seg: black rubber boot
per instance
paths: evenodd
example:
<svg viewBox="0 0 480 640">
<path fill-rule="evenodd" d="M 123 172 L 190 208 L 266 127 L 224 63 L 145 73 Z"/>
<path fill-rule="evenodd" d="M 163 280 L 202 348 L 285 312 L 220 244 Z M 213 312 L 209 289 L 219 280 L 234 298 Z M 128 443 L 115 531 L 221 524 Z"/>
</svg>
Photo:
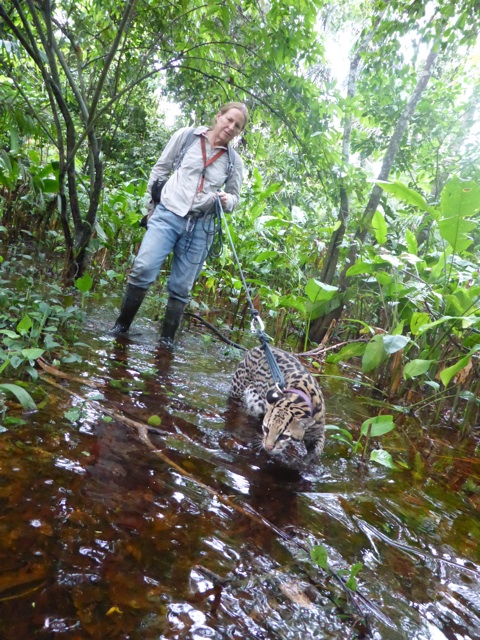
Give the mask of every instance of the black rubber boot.
<svg viewBox="0 0 480 640">
<path fill-rule="evenodd" d="M 142 288 L 128 283 L 125 292 L 122 303 L 120 314 L 111 332 L 114 335 L 123 334 L 127 333 L 134 318 L 141 304 L 147 293 L 148 289 Z"/>
<path fill-rule="evenodd" d="M 176 298 L 169 298 L 167 302 L 161 336 L 164 339 L 173 342 L 175 334 L 179 326 L 186 303 Z"/>
</svg>

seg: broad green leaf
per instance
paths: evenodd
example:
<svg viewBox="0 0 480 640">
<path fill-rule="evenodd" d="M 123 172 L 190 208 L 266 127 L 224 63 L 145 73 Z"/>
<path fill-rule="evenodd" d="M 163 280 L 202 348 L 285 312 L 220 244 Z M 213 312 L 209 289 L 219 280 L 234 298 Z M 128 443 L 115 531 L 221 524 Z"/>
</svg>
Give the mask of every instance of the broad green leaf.
<svg viewBox="0 0 480 640">
<path fill-rule="evenodd" d="M 376 278 L 380 285 L 385 287 L 389 285 L 393 282 L 394 278 L 391 275 L 384 271 L 379 271 L 375 273 L 375 278 Z"/>
<path fill-rule="evenodd" d="M 385 349 L 383 341 L 383 336 L 377 334 L 367 343 L 362 360 L 362 373 L 368 373 L 377 367 L 385 360 L 387 355 Z"/>
<path fill-rule="evenodd" d="M 384 253 L 378 253 L 378 258 L 383 261 L 387 262 L 396 268 L 399 268 L 403 266 L 403 262 L 396 256 L 389 253 L 382 252 Z"/>
<path fill-rule="evenodd" d="M 364 353 L 366 347 L 366 343 L 362 342 L 355 342 L 357 343 L 352 343 L 345 346 L 336 354 L 330 354 L 326 359 L 327 363 L 335 364 L 339 362 L 345 362 L 354 357 L 362 356 Z"/>
<path fill-rule="evenodd" d="M 443 218 L 472 216 L 480 213 L 480 185 L 472 181 L 464 181 L 456 176 L 447 182 L 441 193 L 441 210 Z"/>
<path fill-rule="evenodd" d="M 279 300 L 279 304 L 280 307 L 288 308 L 292 308 L 296 309 L 305 315 L 307 313 L 306 308 L 306 303 L 305 299 L 297 296 L 291 295 L 286 296 L 282 296 Z M 239 287 L 236 288 L 240 289 L 242 287 L 241 282 L 239 282 Z"/>
<path fill-rule="evenodd" d="M 310 551 L 310 555 L 313 562 L 325 570 L 328 569 L 328 554 L 326 548 L 322 545 L 315 545 Z"/>
<path fill-rule="evenodd" d="M 380 415 L 375 417 L 367 419 L 362 423 L 361 428 L 361 435 L 367 435 L 370 429 L 369 437 L 377 437 L 385 434 L 393 430 L 395 426 L 392 415 Z"/>
<path fill-rule="evenodd" d="M 462 358 L 455 364 L 443 370 L 440 374 L 440 378 L 445 387 L 446 387 L 454 376 L 468 365 L 472 355 L 476 352 L 480 350 L 480 345 L 476 345 L 467 355 Z"/>
<path fill-rule="evenodd" d="M 325 426 L 325 430 L 327 431 L 331 431 L 341 435 L 344 439 L 344 440 L 349 442 L 350 444 L 353 440 L 353 437 L 351 433 L 346 429 L 335 425 L 326 424 Z"/>
<path fill-rule="evenodd" d="M 305 292 L 312 303 L 313 302 L 330 300 L 334 297 L 338 290 L 338 287 L 333 286 L 325 284 L 315 279 L 311 278 L 308 281 L 305 287 Z"/>
<path fill-rule="evenodd" d="M 434 360 L 414 359 L 405 365 L 404 370 L 404 375 L 405 379 L 415 378 L 426 373 L 430 367 Z"/>
<path fill-rule="evenodd" d="M 392 182 L 375 181 L 383 190 L 408 204 L 413 205 L 428 213 L 432 213 L 432 208 L 428 206 L 424 198 L 420 194 L 404 185 L 402 182 Z"/>
<path fill-rule="evenodd" d="M 93 280 L 90 274 L 86 273 L 82 277 L 77 279 L 75 282 L 75 286 L 80 292 L 85 294 L 86 293 L 91 289 L 93 284 Z"/>
<path fill-rule="evenodd" d="M 465 251 L 470 246 L 473 241 L 473 237 L 467 235 L 477 227 L 477 223 L 457 216 L 453 216 L 439 220 L 438 224 L 441 236 L 450 244 L 455 254 Z"/>
<path fill-rule="evenodd" d="M 447 302 L 447 306 L 445 309 L 445 314 L 448 315 L 462 316 L 477 312 L 480 298 L 480 287 L 471 287 L 467 289 L 463 287 L 457 287 L 454 293 L 445 296 L 445 301 Z"/>
<path fill-rule="evenodd" d="M 17 333 L 11 330 L 5 329 L 0 329 L 0 334 L 4 334 L 7 337 L 11 339 L 19 339 L 20 337 L 21 336 Z"/>
<path fill-rule="evenodd" d="M 376 240 L 380 244 L 385 244 L 387 238 L 388 228 L 384 217 L 381 211 L 377 210 L 373 216 L 372 221 L 372 227 L 374 231 Z"/>
<path fill-rule="evenodd" d="M 428 313 L 424 312 L 414 312 L 411 317 L 410 324 L 410 330 L 413 335 L 417 335 L 420 331 L 420 329 L 430 321 L 430 317 Z"/>
<path fill-rule="evenodd" d="M 15 384 L 6 383 L 2 383 L 0 386 L 0 391 L 14 395 L 25 411 L 33 411 L 37 408 L 35 403 L 32 397 L 26 390 L 19 386 Z"/>
<path fill-rule="evenodd" d="M 434 327 L 447 322 L 453 321 L 460 322 L 461 318 L 450 316 L 442 316 L 441 318 L 435 321 L 424 324 L 418 327 L 417 331 L 418 335 L 424 333 Z"/>
<path fill-rule="evenodd" d="M 26 348 L 21 350 L 22 355 L 29 360 L 35 360 L 41 357 L 45 351 L 44 349 L 38 348 Z"/>
<path fill-rule="evenodd" d="M 358 261 L 348 269 L 346 274 L 348 277 L 361 274 L 372 274 L 375 270 L 374 266 L 370 263 L 366 263 L 361 261 Z"/>
<path fill-rule="evenodd" d="M 410 341 L 408 337 L 400 335 L 383 335 L 383 339 L 385 350 L 387 354 L 392 354 L 404 348 Z"/>
<path fill-rule="evenodd" d="M 403 331 L 404 325 L 405 324 L 403 320 L 401 320 L 394 328 L 391 333 L 391 335 L 401 335 Z"/>
<path fill-rule="evenodd" d="M 32 328 L 33 324 L 33 323 L 31 319 L 28 315 L 26 313 L 17 325 L 16 330 L 17 330 L 19 334 L 24 335 Z"/>
<path fill-rule="evenodd" d="M 440 374 L 440 378 L 445 387 L 449 384 L 450 380 L 460 371 L 465 368 L 468 364 L 471 356 L 467 355 L 459 360 L 457 363 L 443 370 Z"/>
<path fill-rule="evenodd" d="M 81 417 L 81 410 L 79 409 L 72 409 L 65 411 L 63 415 L 69 422 L 74 423 Z"/>
<path fill-rule="evenodd" d="M 266 250 L 259 253 L 259 254 L 252 258 L 252 261 L 255 262 L 259 263 L 273 259 L 277 258 L 279 255 L 279 253 L 275 251 L 270 251 Z"/>
<path fill-rule="evenodd" d="M 382 449 L 375 449 L 371 451 L 370 460 L 376 462 L 381 465 L 392 469 L 396 469 L 396 466 L 393 461 L 391 454 L 386 451 Z"/>
</svg>

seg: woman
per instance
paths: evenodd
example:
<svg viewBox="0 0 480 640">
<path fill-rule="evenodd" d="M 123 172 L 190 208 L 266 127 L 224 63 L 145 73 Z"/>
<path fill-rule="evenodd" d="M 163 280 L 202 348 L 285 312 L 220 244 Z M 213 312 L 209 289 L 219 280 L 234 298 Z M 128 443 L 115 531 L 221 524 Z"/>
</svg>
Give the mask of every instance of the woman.
<svg viewBox="0 0 480 640">
<path fill-rule="evenodd" d="M 156 280 L 164 260 L 173 251 L 171 272 L 167 283 L 168 297 L 161 336 L 169 341 L 173 340 L 195 281 L 200 273 L 213 239 L 215 198 L 219 197 L 224 211 L 231 212 L 238 204 L 243 175 L 243 165 L 240 157 L 228 144 L 245 128 L 248 118 L 248 110 L 242 102 L 232 102 L 223 106 L 216 116 L 212 127 L 182 128 L 173 135 L 153 169 L 148 182 L 149 195 L 164 182 L 159 202 L 148 220 L 148 227 L 129 277 L 119 316 L 112 331 L 116 335 L 127 333 L 132 322 L 151 284 Z"/>
</svg>

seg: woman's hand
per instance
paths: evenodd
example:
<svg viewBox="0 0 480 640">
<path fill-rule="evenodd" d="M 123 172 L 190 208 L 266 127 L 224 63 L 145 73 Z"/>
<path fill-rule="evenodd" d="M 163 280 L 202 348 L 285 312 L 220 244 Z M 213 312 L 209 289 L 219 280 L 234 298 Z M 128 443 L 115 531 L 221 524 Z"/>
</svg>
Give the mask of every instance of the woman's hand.
<svg viewBox="0 0 480 640">
<path fill-rule="evenodd" d="M 218 190 L 216 193 L 216 194 L 220 199 L 223 209 L 225 210 L 227 206 L 228 202 L 228 195 L 224 191 Z"/>
</svg>

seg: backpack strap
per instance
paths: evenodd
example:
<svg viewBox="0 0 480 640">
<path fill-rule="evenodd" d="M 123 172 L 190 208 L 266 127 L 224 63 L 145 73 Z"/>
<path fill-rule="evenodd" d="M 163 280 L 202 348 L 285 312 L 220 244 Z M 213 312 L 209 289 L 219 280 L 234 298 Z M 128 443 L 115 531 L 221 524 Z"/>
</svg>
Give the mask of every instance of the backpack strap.
<svg viewBox="0 0 480 640">
<path fill-rule="evenodd" d="M 195 133 L 195 128 L 193 127 L 189 129 L 189 130 L 185 138 L 185 140 L 180 149 L 179 153 L 175 159 L 173 165 L 173 171 L 175 171 L 180 167 L 187 150 L 191 147 L 198 137 Z"/>
</svg>

